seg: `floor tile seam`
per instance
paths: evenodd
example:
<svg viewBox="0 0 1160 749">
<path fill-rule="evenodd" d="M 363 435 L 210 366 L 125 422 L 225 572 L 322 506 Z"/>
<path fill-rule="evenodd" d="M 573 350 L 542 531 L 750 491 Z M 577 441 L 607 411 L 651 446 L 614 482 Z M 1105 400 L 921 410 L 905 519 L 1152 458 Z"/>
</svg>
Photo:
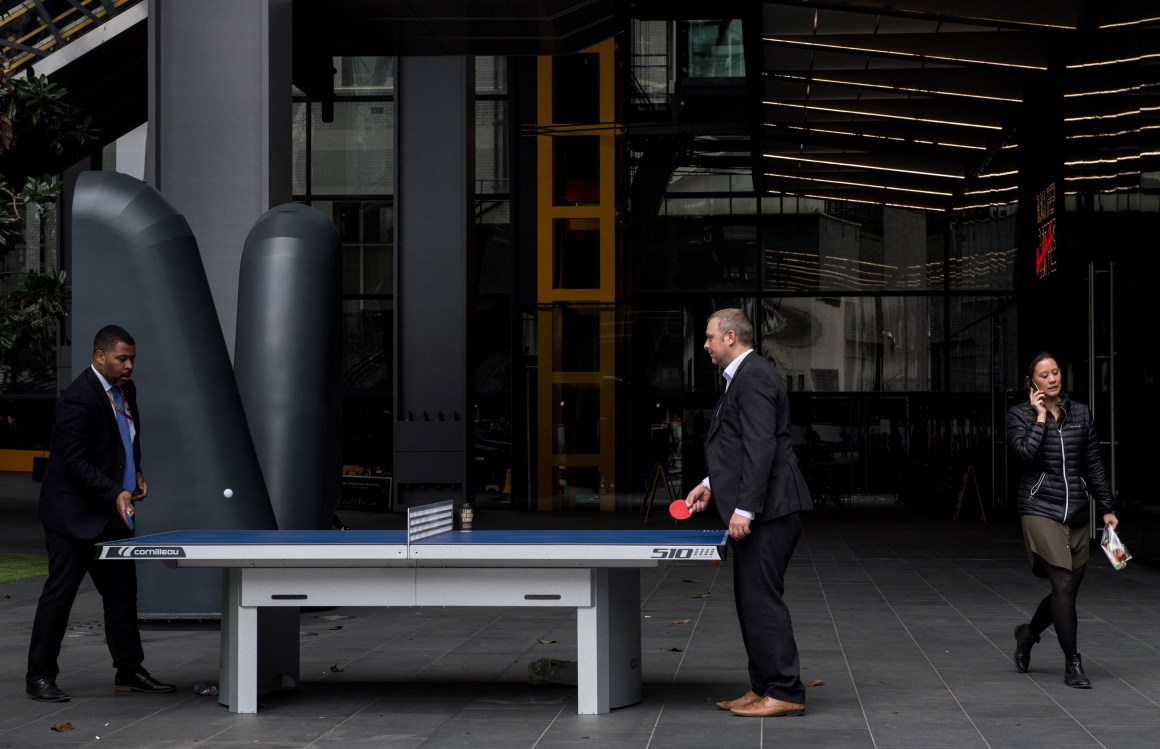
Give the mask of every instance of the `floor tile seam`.
<svg viewBox="0 0 1160 749">
<path fill-rule="evenodd" d="M 1104 748 L 1104 744 L 1090 732 L 1083 722 L 1062 704 L 1036 680 L 1028 674 L 1024 677 L 1031 679 L 1046 697 L 1053 703 L 1069 718 L 1094 741 Z M 946 601 L 947 606 L 959 614 L 967 624 L 975 630 L 977 634 L 990 643 L 1006 660 L 1006 651 L 1001 648 L 962 613 L 957 606 L 950 601 Z M 974 573 L 964 570 L 963 573 L 974 579 L 979 584 L 1000 598 L 1013 605 L 1015 604 L 999 594 L 989 585 L 978 578 Z M 941 673 L 935 667 L 935 672 L 944 683 Z M 947 685 L 948 690 L 953 696 L 953 690 Z M 955 702 L 962 707 L 956 695 Z M 930 583 L 923 578 L 925 582 Z"/>
<path fill-rule="evenodd" d="M 346 725 L 369 710 L 376 702 L 372 700 L 345 717 L 315 738 L 308 744 L 304 745 L 303 749 L 316 745 L 321 741 L 325 740 L 337 730 Z"/>
<path fill-rule="evenodd" d="M 1106 665 L 1097 658 L 1090 657 L 1084 652 L 1083 659 L 1090 665 L 1095 665 L 1100 667 L 1115 679 L 1119 681 L 1130 690 L 1136 693 L 1146 701 L 1159 708 L 1160 708 L 1160 703 L 1156 700 L 1144 693 Z"/>
<path fill-rule="evenodd" d="M 804 541 L 804 557 L 799 558 L 811 559 L 815 558 L 813 551 L 813 545 L 810 540 L 809 526 L 807 523 L 799 543 L 800 547 Z M 851 557 L 854 556 L 853 551 L 845 540 L 843 535 L 839 534 L 839 538 L 841 538 L 841 542 Z M 798 559 L 799 555 L 795 553 L 794 560 Z"/>
<path fill-rule="evenodd" d="M 439 732 L 454 721 L 458 714 L 456 713 L 447 716 L 440 720 L 435 728 L 431 730 L 421 744 L 417 745 L 416 749 L 421 749 L 421 747 L 428 745 L 435 739 Z M 552 724 L 559 716 L 559 712 L 553 719 Z M 528 749 L 534 749 L 534 745 Z"/>
<path fill-rule="evenodd" d="M 683 665 L 691 643 L 700 626 L 701 620 L 716 588 L 721 571 L 721 566 L 716 566 L 708 590 L 708 595 L 701 599 L 700 607 L 694 618 L 692 626 L 684 643 L 684 647 L 678 660 L 670 684 L 676 683 L 677 678 Z M 670 565 L 669 570 L 674 569 Z M 667 703 L 667 693 L 665 698 Z"/>
<path fill-rule="evenodd" d="M 455 646 L 451 647 L 416 671 L 412 672 L 413 676 L 421 673 L 430 667 L 452 654 L 457 648 L 462 646 L 488 627 L 494 624 L 504 617 L 504 613 L 499 613 L 490 620 L 487 624 L 482 627 L 478 627 L 472 635 L 462 637 Z M 432 619 L 424 621 L 427 624 L 433 624 L 443 615 L 441 614 Z M 350 661 L 352 663 L 358 659 Z"/>
<path fill-rule="evenodd" d="M 567 700 L 561 704 L 559 709 L 548 723 L 529 749 L 537 749 L 551 731 L 553 726 L 558 722 L 561 716 L 570 704 Z"/>
<path fill-rule="evenodd" d="M 869 581 L 883 598 L 883 600 L 911 641 L 953 700 L 962 714 L 970 724 L 986 747 L 990 748 L 990 744 L 981 728 L 962 703 L 925 650 L 918 641 L 911 629 L 873 579 Z M 958 615 L 978 632 L 978 628 L 973 625 L 958 609 L 945 598 L 917 568 L 913 568 L 916 576 L 942 599 Z"/>
<path fill-rule="evenodd" d="M 1148 649 L 1155 651 L 1155 647 L 1126 632 L 1086 607 L 1077 606 L 1077 610 L 1094 618 L 1106 627 L 1117 630 L 1120 634 L 1141 644 Z M 1090 657 L 1085 653 L 1084 657 L 1091 663 L 1099 666 L 1149 702 L 1160 707 L 1160 703 L 1145 694 L 1096 658 Z M 1014 606 L 1015 604 L 970 572 L 965 573 L 975 578 L 977 582 L 998 597 Z M 999 652 L 1005 655 L 1004 651 L 997 645 L 992 643 Z M 1026 614 L 1020 607 L 1016 606 L 1017 609 Z"/>
<path fill-rule="evenodd" d="M 1048 699 L 1055 703 L 1063 713 L 1069 718 L 1102 749 L 1112 749 L 1105 744 L 1091 732 L 1088 725 L 1084 723 L 1075 715 L 1066 706 L 1062 704 L 1035 679 L 1033 679 L 1030 673 L 1022 675 L 1032 680 Z"/>
<path fill-rule="evenodd" d="M 440 618 L 444 616 L 444 612 L 441 612 L 432 617 L 416 623 L 405 630 L 380 642 L 359 655 L 340 664 L 342 667 L 346 667 L 385 649 L 390 645 L 398 641 L 402 637 L 417 632 L 421 637 L 426 631 L 426 626 L 434 623 Z M 444 658 L 457 647 L 461 646 L 467 640 L 461 640 L 457 645 L 428 663 L 428 666 Z M 507 614 L 506 610 L 500 613 L 486 625 L 482 628 L 490 626 Z M 481 628 L 476 628 L 475 632 L 466 639 L 470 639 L 480 633 Z M 374 613 L 362 619 L 367 620 L 375 618 Z M 337 636 L 338 632 L 335 632 L 332 636 Z"/>
<path fill-rule="evenodd" d="M 945 549 L 945 545 L 939 546 L 936 539 L 932 540 L 932 535 L 928 529 L 916 528 L 898 528 L 898 540 L 891 541 L 888 549 L 896 553 L 897 558 L 904 560 L 910 559 L 910 555 L 901 553 L 913 548 L 928 550 L 934 553 L 929 557 L 922 557 L 929 559 L 937 559 L 943 561 L 957 561 L 947 556 Z M 943 535 L 939 533 L 939 539 Z M 906 545 L 902 546 L 905 540 Z"/>
<path fill-rule="evenodd" d="M 821 593 L 835 638 L 849 679 L 858 703 L 858 707 L 862 715 L 863 725 L 870 739 L 872 748 L 877 749 L 878 743 L 870 724 L 869 718 L 863 698 L 852 669 L 840 631 L 837 625 L 827 592 L 823 583 L 815 572 L 815 581 Z"/>
<path fill-rule="evenodd" d="M 1127 632 L 1113 622 L 1097 614 L 1090 607 L 1079 606 L 1077 602 L 1077 614 L 1083 614 L 1097 621 L 1099 625 L 1107 629 L 1115 630 L 1122 638 L 1132 640 L 1148 649 L 1155 654 L 1160 655 L 1160 649 L 1148 642 L 1144 641 L 1132 634 Z"/>
<path fill-rule="evenodd" d="M 689 570 L 701 567 L 700 566 L 672 564 L 668 564 L 662 568 L 662 572 L 657 577 L 655 583 L 646 594 L 642 594 L 641 607 L 642 612 L 645 607 L 666 583 L 672 574 L 677 570 Z M 723 566 L 731 562 L 727 559 L 724 563 L 711 565 L 713 569 L 712 575 L 713 581 L 710 587 L 715 584 Z"/>
<path fill-rule="evenodd" d="M 103 732 L 92 740 L 81 744 L 72 745 L 81 747 L 96 746 L 108 746 L 110 738 L 145 721 L 155 719 L 162 716 L 168 712 L 173 712 L 187 704 L 198 699 L 197 695 L 180 698 L 176 703 L 166 704 L 164 707 L 152 710 L 140 710 L 143 714 L 126 722 L 108 734 Z M 59 714 L 63 719 L 71 708 L 80 706 L 92 699 L 83 699 L 76 702 L 60 703 L 59 709 L 47 715 L 39 715 L 24 723 L 0 732 L 0 736 L 6 733 L 38 724 L 46 720 L 49 716 Z M 207 741 L 232 728 L 231 723 L 207 738 Z M 97 708 L 85 708 L 97 710 Z"/>
</svg>

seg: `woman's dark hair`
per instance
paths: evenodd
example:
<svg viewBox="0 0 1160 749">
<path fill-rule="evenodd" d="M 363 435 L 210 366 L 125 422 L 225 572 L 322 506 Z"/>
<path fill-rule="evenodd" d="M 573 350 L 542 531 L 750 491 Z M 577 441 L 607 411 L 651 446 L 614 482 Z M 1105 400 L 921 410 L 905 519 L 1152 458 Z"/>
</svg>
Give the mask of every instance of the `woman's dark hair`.
<svg viewBox="0 0 1160 749">
<path fill-rule="evenodd" d="M 1050 352 L 1046 351 L 1040 351 L 1032 357 L 1025 372 L 1024 383 L 1024 389 L 1030 389 L 1037 364 L 1046 359 L 1052 359 L 1058 363 L 1058 359 Z"/>
</svg>

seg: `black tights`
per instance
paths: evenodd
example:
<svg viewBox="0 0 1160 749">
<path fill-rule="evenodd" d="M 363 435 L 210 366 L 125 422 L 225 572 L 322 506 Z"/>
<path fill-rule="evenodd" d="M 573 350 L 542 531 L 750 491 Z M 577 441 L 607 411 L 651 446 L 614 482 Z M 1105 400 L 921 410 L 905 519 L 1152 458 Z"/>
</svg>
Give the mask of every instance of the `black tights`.
<svg viewBox="0 0 1160 749">
<path fill-rule="evenodd" d="M 1073 571 L 1047 564 L 1040 560 L 1041 566 L 1046 572 L 1052 586 L 1052 591 L 1040 602 L 1030 623 L 1030 634 L 1038 636 L 1049 626 L 1054 624 L 1060 646 L 1066 657 L 1077 654 L 1077 617 L 1076 602 L 1078 591 L 1083 579 L 1086 566 Z"/>
</svg>

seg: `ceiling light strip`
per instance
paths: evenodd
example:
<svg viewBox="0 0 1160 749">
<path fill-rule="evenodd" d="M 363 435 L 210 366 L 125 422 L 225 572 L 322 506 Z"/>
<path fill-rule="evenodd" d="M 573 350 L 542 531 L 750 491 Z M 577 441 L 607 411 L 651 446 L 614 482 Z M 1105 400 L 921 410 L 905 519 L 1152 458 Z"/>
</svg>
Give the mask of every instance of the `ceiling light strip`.
<svg viewBox="0 0 1160 749">
<path fill-rule="evenodd" d="M 1099 30 L 1149 24 L 1160 22 L 1160 17 L 1154 17 L 1150 18 L 1135 19 L 1126 21 L 1110 23 L 1097 26 Z"/>
<path fill-rule="evenodd" d="M 951 174 L 881 166 L 852 162 L 845 162 L 833 160 L 814 158 L 801 155 L 787 155 L 764 153 L 765 158 L 827 165 L 859 169 L 863 169 L 952 179 L 963 180 L 966 176 L 959 174 Z"/>
<path fill-rule="evenodd" d="M 989 66 L 1044 71 L 1048 70 L 1046 66 L 1003 62 L 988 60 L 916 53 L 903 51 L 835 44 L 828 44 L 811 41 L 804 41 L 773 37 L 763 37 L 764 42 L 788 46 L 803 47 L 809 49 L 826 49 L 835 51 L 900 57 L 924 61 L 934 61 L 964 64 L 973 64 Z"/>
<path fill-rule="evenodd" d="M 817 133 L 855 138 L 873 139 L 904 143 L 914 143 L 939 147 L 958 148 L 971 150 L 986 151 L 988 147 L 947 141 L 940 141 L 906 138 L 899 136 L 893 136 L 854 132 L 834 129 L 812 125 L 807 126 L 788 123 L 773 123 L 765 122 L 766 127 L 781 127 L 791 130 L 802 131 L 808 133 Z"/>
<path fill-rule="evenodd" d="M 1021 103 L 1022 99 L 1011 97 L 1004 97 L 934 89 L 853 81 L 783 73 L 775 73 L 765 72 L 769 77 L 806 82 L 893 91 L 936 96 L 944 96 L 1016 103 Z"/>
<path fill-rule="evenodd" d="M 953 193 L 940 191 L 892 186 L 888 185 L 814 177 L 810 177 L 802 175 L 791 175 L 778 173 L 766 172 L 764 176 L 792 180 L 799 180 L 872 189 L 877 189 L 922 194 L 934 195 L 942 197 L 950 197 Z"/>
<path fill-rule="evenodd" d="M 769 106 L 776 106 L 807 111 L 817 111 L 859 116 L 872 117 L 905 121 L 946 125 L 998 131 L 1003 130 L 1001 125 L 991 125 L 909 116 L 834 107 L 826 107 L 815 105 L 795 104 L 784 102 L 763 100 L 763 104 Z"/>
<path fill-rule="evenodd" d="M 1076 63 L 1065 65 L 1066 69 L 1071 70 L 1112 65 L 1123 64 L 1137 63 L 1148 60 L 1160 59 L 1160 52 L 1154 52 L 1126 58 L 1080 63 Z"/>
</svg>

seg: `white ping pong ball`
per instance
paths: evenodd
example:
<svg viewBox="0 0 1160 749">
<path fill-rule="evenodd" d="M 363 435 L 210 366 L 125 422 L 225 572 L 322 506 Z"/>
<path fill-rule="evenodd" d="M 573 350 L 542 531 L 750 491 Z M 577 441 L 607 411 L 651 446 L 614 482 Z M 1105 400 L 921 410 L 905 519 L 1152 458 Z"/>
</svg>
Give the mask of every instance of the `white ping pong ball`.
<svg viewBox="0 0 1160 749">
<path fill-rule="evenodd" d="M 232 497 L 234 493 L 232 489 L 228 488 L 226 488 L 223 492 L 223 496 L 228 499 Z"/>
</svg>

